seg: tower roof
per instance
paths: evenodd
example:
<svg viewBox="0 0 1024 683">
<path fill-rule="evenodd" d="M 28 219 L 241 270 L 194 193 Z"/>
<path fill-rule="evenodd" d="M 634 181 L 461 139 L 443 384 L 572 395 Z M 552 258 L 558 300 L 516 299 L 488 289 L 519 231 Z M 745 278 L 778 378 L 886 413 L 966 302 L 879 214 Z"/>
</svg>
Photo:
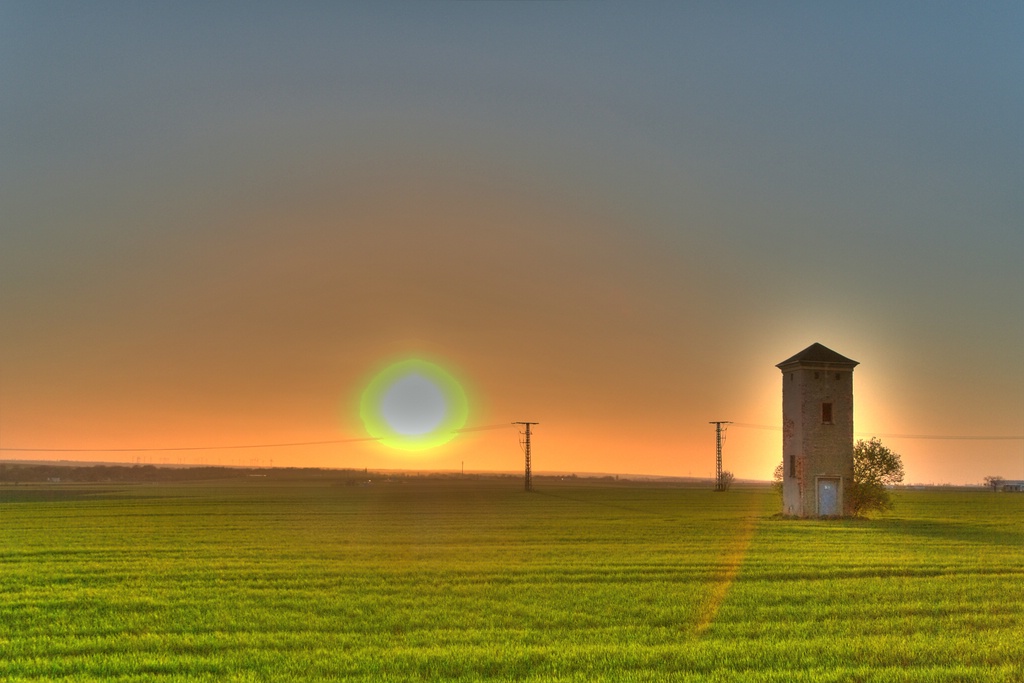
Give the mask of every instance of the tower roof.
<svg viewBox="0 0 1024 683">
<path fill-rule="evenodd" d="M 793 367 L 804 366 L 829 367 L 839 367 L 851 369 L 859 363 L 832 350 L 819 343 L 815 343 L 800 352 L 776 365 L 779 369 L 784 371 Z"/>
</svg>

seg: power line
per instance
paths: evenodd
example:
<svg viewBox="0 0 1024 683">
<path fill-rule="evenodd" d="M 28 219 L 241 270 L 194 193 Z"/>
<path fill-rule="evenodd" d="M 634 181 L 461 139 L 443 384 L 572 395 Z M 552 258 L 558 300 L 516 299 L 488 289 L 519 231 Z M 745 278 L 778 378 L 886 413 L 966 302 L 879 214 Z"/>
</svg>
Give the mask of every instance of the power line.
<svg viewBox="0 0 1024 683">
<path fill-rule="evenodd" d="M 350 439 L 321 441 L 280 443 L 251 444 L 239 445 L 207 446 L 166 447 L 118 448 L 38 448 L 2 447 L 0 451 L 31 452 L 157 452 L 180 451 L 194 451 L 240 449 L 271 448 L 337 444 L 364 441 L 379 441 L 379 437 L 367 437 Z"/>
<path fill-rule="evenodd" d="M 744 428 L 776 431 L 780 431 L 783 429 L 778 426 L 764 425 L 736 422 L 732 422 L 733 426 Z"/>
<path fill-rule="evenodd" d="M 1009 440 L 1024 440 L 1024 435 L 922 435 L 888 434 L 872 434 L 869 436 L 876 436 L 880 438 L 924 439 L 939 440 L 971 440 L 986 441 Z M 869 435 L 867 432 L 858 432 L 857 434 L 862 436 Z"/>
<path fill-rule="evenodd" d="M 855 432 L 860 436 L 874 436 L 882 438 L 922 439 L 943 440 L 1024 440 L 1024 435 L 930 435 L 908 434 L 881 434 L 870 432 Z M 762 425 L 736 422 L 732 425 L 743 428 L 779 431 L 783 430 L 780 426 Z"/>
<path fill-rule="evenodd" d="M 271 443 L 160 447 L 70 448 L 0 446 L 0 452 L 79 453 L 120 452 L 172 452 L 280 448 L 339 444 L 360 442 L 379 441 L 378 436 L 346 439 L 314 441 Z M 1003 441 L 1024 441 L 1024 435 L 943 435 L 893 434 L 865 432 L 855 432 L 859 436 L 874 436 L 881 438 L 923 440 Z M 453 432 L 461 433 L 501 429 L 507 429 L 509 424 L 501 423 L 458 429 Z M 732 422 L 732 426 L 747 429 L 781 431 L 781 426 L 763 425 L 750 423 Z"/>
<path fill-rule="evenodd" d="M 508 429 L 510 425 L 506 423 L 499 423 L 497 424 L 493 424 L 476 427 L 462 428 L 453 431 L 456 433 L 462 433 L 488 430 L 503 429 Z"/>
<path fill-rule="evenodd" d="M 6 451 L 11 452 L 92 453 L 105 452 L 170 452 L 249 449 L 274 448 L 329 445 L 358 442 L 379 441 L 381 437 L 364 437 L 347 439 L 316 441 L 276 443 L 243 444 L 235 444 L 212 446 L 141 447 L 137 448 L 56 448 L 34 447 L 0 447 L 0 452 Z M 509 425 L 504 423 L 452 430 L 457 433 L 480 431 L 498 429 L 507 429 Z"/>
</svg>

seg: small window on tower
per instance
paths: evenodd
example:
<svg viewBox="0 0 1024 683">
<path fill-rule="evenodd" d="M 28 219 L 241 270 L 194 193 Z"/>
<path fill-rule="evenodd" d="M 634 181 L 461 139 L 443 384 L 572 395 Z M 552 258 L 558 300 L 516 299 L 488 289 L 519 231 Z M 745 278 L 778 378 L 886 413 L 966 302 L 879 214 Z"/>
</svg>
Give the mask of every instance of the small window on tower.
<svg viewBox="0 0 1024 683">
<path fill-rule="evenodd" d="M 827 402 L 822 404 L 822 422 L 825 424 L 832 424 L 833 420 L 833 412 L 832 414 L 833 403 Z"/>
<path fill-rule="evenodd" d="M 820 373 L 816 372 L 814 374 L 814 379 L 819 379 L 819 374 Z"/>
<path fill-rule="evenodd" d="M 789 476 L 792 478 L 796 477 L 796 460 L 795 455 L 789 455 Z"/>
<path fill-rule="evenodd" d="M 840 380 L 841 376 L 839 372 L 835 373 L 835 378 L 836 380 Z"/>
</svg>

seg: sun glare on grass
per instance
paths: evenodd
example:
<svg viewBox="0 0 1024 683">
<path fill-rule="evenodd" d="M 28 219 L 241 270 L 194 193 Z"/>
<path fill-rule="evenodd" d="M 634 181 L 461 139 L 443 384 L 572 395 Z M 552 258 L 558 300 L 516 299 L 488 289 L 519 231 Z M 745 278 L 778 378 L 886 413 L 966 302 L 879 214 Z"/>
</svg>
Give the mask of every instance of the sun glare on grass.
<svg viewBox="0 0 1024 683">
<path fill-rule="evenodd" d="M 432 448 L 450 441 L 465 424 L 468 413 L 468 403 L 462 387 L 450 374 L 435 364 L 418 359 L 410 359 L 392 365 L 375 376 L 363 393 L 360 402 L 360 414 L 368 433 L 390 447 L 406 450 L 422 450 Z"/>
</svg>

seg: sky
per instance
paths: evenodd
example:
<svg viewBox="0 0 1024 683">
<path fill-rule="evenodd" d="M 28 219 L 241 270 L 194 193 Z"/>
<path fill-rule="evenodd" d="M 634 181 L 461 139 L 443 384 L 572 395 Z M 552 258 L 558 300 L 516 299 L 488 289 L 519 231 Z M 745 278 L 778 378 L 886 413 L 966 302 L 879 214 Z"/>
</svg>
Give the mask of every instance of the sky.
<svg viewBox="0 0 1024 683">
<path fill-rule="evenodd" d="M 708 476 L 715 471 L 715 420 L 728 420 L 723 465 L 739 478 L 768 479 L 781 457 L 781 375 L 775 365 L 816 341 L 861 363 L 854 372 L 856 438 L 879 437 L 902 456 L 910 483 L 976 483 L 989 474 L 1024 480 L 1024 10 L 1019 2 L 521 3 L 0 2 L 0 458 L 516 472 L 524 465 L 515 421 L 533 421 L 533 471 Z M 432 448 L 396 449 L 364 422 L 363 395 L 387 367 L 414 360 L 439 369 L 464 392 L 464 431 Z"/>
</svg>

